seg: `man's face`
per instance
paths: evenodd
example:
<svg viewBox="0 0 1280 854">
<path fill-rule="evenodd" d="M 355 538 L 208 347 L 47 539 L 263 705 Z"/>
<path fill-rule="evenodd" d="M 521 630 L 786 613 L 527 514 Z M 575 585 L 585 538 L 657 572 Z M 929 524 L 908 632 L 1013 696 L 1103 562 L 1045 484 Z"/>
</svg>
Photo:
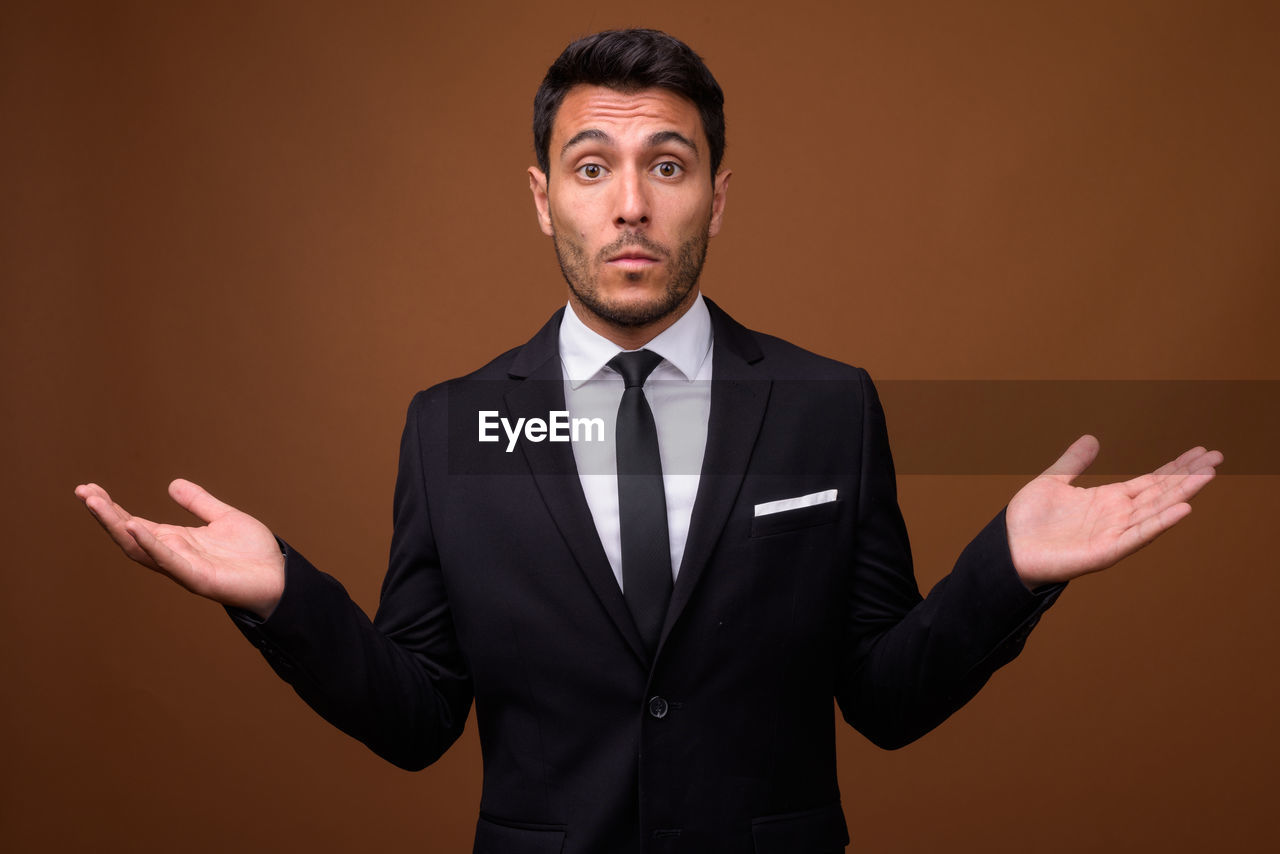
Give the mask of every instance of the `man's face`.
<svg viewBox="0 0 1280 854">
<path fill-rule="evenodd" d="M 554 119 L 549 148 L 550 175 L 531 167 L 530 181 L 542 230 L 554 239 L 558 260 L 570 289 L 570 299 L 584 321 L 599 332 L 647 330 L 655 334 L 679 317 L 692 302 L 709 238 L 720 230 L 729 172 L 722 170 L 713 183 L 710 173 L 708 145 L 695 104 L 668 90 L 650 89 L 628 94 L 602 87 L 581 85 L 569 90 Z"/>
</svg>

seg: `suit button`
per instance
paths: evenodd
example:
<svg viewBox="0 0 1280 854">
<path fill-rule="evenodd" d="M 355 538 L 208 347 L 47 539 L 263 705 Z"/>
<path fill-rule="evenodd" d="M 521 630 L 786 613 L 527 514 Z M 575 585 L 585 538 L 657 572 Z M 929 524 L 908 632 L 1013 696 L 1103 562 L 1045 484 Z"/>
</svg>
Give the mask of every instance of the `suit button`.
<svg viewBox="0 0 1280 854">
<path fill-rule="evenodd" d="M 648 703 L 648 711 L 651 716 L 656 719 L 662 719 L 667 715 L 669 708 L 668 702 L 663 698 L 659 696 L 653 696 Z"/>
</svg>

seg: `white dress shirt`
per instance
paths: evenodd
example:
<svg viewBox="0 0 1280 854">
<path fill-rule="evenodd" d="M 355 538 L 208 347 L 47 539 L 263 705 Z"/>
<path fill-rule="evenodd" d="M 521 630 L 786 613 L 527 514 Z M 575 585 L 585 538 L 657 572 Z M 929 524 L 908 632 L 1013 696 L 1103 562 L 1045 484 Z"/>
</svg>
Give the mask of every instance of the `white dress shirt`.
<svg viewBox="0 0 1280 854">
<path fill-rule="evenodd" d="M 711 402 L 712 356 L 712 331 L 709 311 L 699 293 L 688 312 L 643 347 L 664 357 L 645 382 L 644 390 L 656 423 L 664 482 L 673 578 L 678 574 L 700 478 Z M 573 441 L 572 448 L 584 493 L 602 544 L 617 581 L 622 587 L 621 544 L 614 436 L 617 411 L 625 387 L 621 376 L 606 364 L 623 349 L 587 327 L 569 305 L 564 314 L 558 338 L 569 418 L 601 418 L 605 426 L 604 441 Z"/>
</svg>

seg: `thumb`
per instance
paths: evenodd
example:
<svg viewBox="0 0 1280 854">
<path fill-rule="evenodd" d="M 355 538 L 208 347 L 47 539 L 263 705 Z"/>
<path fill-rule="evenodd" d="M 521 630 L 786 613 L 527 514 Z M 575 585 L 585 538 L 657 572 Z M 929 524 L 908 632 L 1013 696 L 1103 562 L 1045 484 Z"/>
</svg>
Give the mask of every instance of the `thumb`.
<svg viewBox="0 0 1280 854">
<path fill-rule="evenodd" d="M 1097 456 L 1100 446 L 1098 441 L 1093 435 L 1085 434 L 1072 443 L 1066 450 L 1041 476 L 1051 477 L 1069 485 L 1079 474 L 1084 472 Z"/>
<path fill-rule="evenodd" d="M 216 498 L 197 484 L 181 478 L 171 481 L 168 492 L 173 500 L 206 523 L 212 522 L 219 517 L 235 509 Z"/>
</svg>

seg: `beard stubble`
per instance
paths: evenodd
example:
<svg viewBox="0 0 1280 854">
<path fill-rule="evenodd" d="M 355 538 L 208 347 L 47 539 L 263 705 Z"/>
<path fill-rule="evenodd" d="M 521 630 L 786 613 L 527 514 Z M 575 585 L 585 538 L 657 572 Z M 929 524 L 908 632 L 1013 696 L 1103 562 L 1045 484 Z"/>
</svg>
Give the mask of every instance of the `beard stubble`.
<svg viewBox="0 0 1280 854">
<path fill-rule="evenodd" d="M 678 308 L 697 284 L 705 259 L 709 239 L 705 231 L 681 244 L 674 253 L 639 232 L 626 231 L 591 258 L 579 244 L 553 229 L 553 241 L 561 271 L 571 291 L 580 303 L 598 317 L 615 326 L 629 328 L 642 327 L 666 317 Z M 597 274 L 609 257 L 629 246 L 638 247 L 665 260 L 670 265 L 670 277 L 662 294 L 654 300 L 640 304 L 618 305 L 607 301 L 599 291 Z M 627 279 L 638 282 L 642 274 L 628 272 Z"/>
</svg>

